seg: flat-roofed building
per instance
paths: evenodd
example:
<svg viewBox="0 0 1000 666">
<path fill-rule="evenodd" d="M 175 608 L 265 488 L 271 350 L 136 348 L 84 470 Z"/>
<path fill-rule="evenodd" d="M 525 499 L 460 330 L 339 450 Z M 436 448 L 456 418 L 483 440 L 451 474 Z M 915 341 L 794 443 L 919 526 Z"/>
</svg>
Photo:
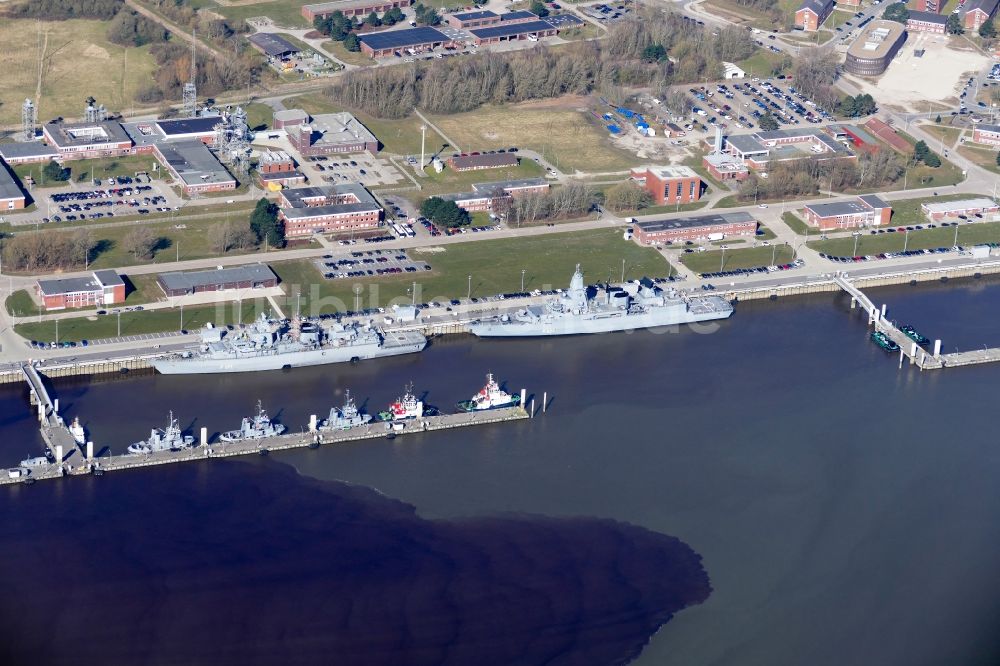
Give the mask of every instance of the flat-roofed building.
<svg viewBox="0 0 1000 666">
<path fill-rule="evenodd" d="M 907 33 L 903 25 L 894 21 L 876 20 L 869 24 L 848 48 L 844 66 L 846 71 L 861 76 L 878 76 L 884 72 L 905 41 Z"/>
<path fill-rule="evenodd" d="M 718 237 L 719 238 L 734 236 L 756 236 L 758 222 L 749 213 L 741 212 L 728 213 L 636 222 L 633 226 L 633 236 L 636 242 L 643 245 L 651 245 L 691 240 L 692 241 Z"/>
<path fill-rule="evenodd" d="M 291 156 L 285 151 L 266 150 L 259 155 L 256 173 L 262 185 L 272 190 L 303 183 L 305 182 L 305 176 L 297 170 L 295 162 Z"/>
<path fill-rule="evenodd" d="M 906 25 L 906 29 L 910 32 L 927 32 L 935 34 L 945 34 L 948 17 L 940 14 L 935 11 L 924 11 L 910 9 L 909 15 Z"/>
<path fill-rule="evenodd" d="M 280 35 L 272 33 L 257 33 L 247 37 L 252 46 L 266 56 L 271 60 L 279 60 L 299 54 L 301 50 L 299 47 Z"/>
<path fill-rule="evenodd" d="M 911 143 L 901 136 L 889 125 L 883 121 L 877 118 L 871 118 L 864 123 L 863 127 L 874 136 L 887 144 L 896 151 L 903 153 L 907 153 L 912 151 L 913 147 Z"/>
<path fill-rule="evenodd" d="M 279 202 L 280 208 L 279 217 L 284 221 L 286 238 L 304 238 L 315 234 L 377 228 L 381 224 L 383 209 L 371 194 L 361 184 L 339 184 L 314 187 L 297 188 L 282 191 Z"/>
<path fill-rule="evenodd" d="M 820 25 L 822 25 L 833 10 L 835 4 L 833 0 L 803 0 L 799 8 L 795 11 L 794 20 L 795 27 L 812 32 L 818 30 Z"/>
<path fill-rule="evenodd" d="M 482 27 L 498 24 L 501 20 L 499 15 L 492 11 L 486 10 L 477 10 L 479 11 L 462 12 L 451 14 L 446 17 L 447 23 L 453 27 L 463 29 Z"/>
<path fill-rule="evenodd" d="M 279 279 L 266 264 L 258 263 L 248 265 L 199 271 L 162 273 L 158 275 L 157 282 L 167 297 L 178 297 L 198 293 L 232 290 L 260 289 L 276 287 Z"/>
<path fill-rule="evenodd" d="M 165 140 L 175 141 L 179 140 L 196 139 L 210 145 L 214 143 L 216 132 L 215 128 L 223 121 L 222 117 L 217 115 L 205 115 L 193 118 L 159 119 L 155 121 L 156 128 Z"/>
<path fill-rule="evenodd" d="M 534 20 L 516 21 L 503 21 L 497 25 L 469 30 L 477 45 L 497 43 L 507 41 L 528 40 L 554 36 L 558 34 L 558 28 L 543 20 L 539 19 L 532 13 Z"/>
<path fill-rule="evenodd" d="M 496 168 L 516 167 L 519 163 L 516 154 L 504 152 L 505 153 L 493 153 L 473 155 L 453 155 L 447 159 L 448 165 L 454 170 L 458 172 L 480 170 Z"/>
<path fill-rule="evenodd" d="M 984 217 L 988 215 L 993 219 L 1000 210 L 1000 206 L 991 198 L 972 198 L 968 199 L 946 202 L 930 202 L 921 204 L 921 209 L 930 221 L 938 221 L 948 218 L 957 218 L 963 216 L 971 218 L 977 215 Z"/>
<path fill-rule="evenodd" d="M 378 151 L 378 140 L 367 128 L 350 113 L 322 114 L 312 117 L 307 124 L 299 124 L 286 127 L 289 140 L 293 147 L 304 157 L 342 153 L 369 152 L 373 154 Z"/>
<path fill-rule="evenodd" d="M 46 310 L 52 310 L 121 304 L 125 302 L 125 284 L 121 277 L 113 270 L 94 271 L 90 276 L 38 280 L 36 288 Z"/>
<path fill-rule="evenodd" d="M 855 201 L 834 202 L 811 204 L 805 206 L 805 223 L 823 230 L 832 230 L 846 228 L 880 226 L 889 224 L 891 218 L 892 208 L 887 202 L 874 195 L 859 196 Z"/>
<path fill-rule="evenodd" d="M 232 190 L 237 187 L 237 181 L 202 141 L 195 139 L 188 139 L 180 141 L 155 143 L 153 147 L 155 156 L 167 169 L 174 178 L 180 181 L 185 192 L 190 195 L 199 193 Z"/>
<path fill-rule="evenodd" d="M 16 210 L 25 208 L 26 204 L 26 196 L 18 180 L 5 164 L 0 163 L 0 210 Z"/>
<path fill-rule="evenodd" d="M 724 150 L 752 169 L 763 169 L 771 162 L 790 161 L 806 158 L 831 159 L 856 159 L 856 155 L 845 145 L 834 139 L 822 129 L 807 127 L 796 127 L 769 131 L 761 131 L 725 137 Z"/>
<path fill-rule="evenodd" d="M 130 153 L 133 144 L 131 139 L 118 122 L 107 120 L 105 121 L 69 123 L 59 121 L 47 123 L 43 126 L 43 136 L 46 142 L 57 151 L 61 160 L 124 156 Z"/>
<path fill-rule="evenodd" d="M 994 146 L 1000 146 L 1000 125 L 988 125 L 980 124 L 974 126 L 972 141 L 977 143 Z"/>
<path fill-rule="evenodd" d="M 548 182 L 542 178 L 489 182 L 474 184 L 471 192 L 440 195 L 442 199 L 454 201 L 459 207 L 469 212 L 503 211 L 512 198 L 529 194 L 537 194 L 547 192 L 550 186 Z"/>
<path fill-rule="evenodd" d="M 430 51 L 440 46 L 452 45 L 454 40 L 437 29 L 425 26 L 405 29 L 383 31 L 364 34 L 359 37 L 362 52 L 373 58 L 387 57 L 408 52 L 417 53 Z"/>
<path fill-rule="evenodd" d="M 702 181 L 700 176 L 691 168 L 687 166 L 648 166 L 631 170 L 631 178 L 640 183 L 649 194 L 657 205 L 694 202 L 700 199 L 702 188 Z"/>
<path fill-rule="evenodd" d="M 335 1 L 303 5 L 300 12 L 308 21 L 312 22 L 317 18 L 325 18 L 340 10 L 346 17 L 365 17 L 373 12 L 381 14 L 394 8 L 403 9 L 413 4 L 413 0 L 335 0 Z"/>
<path fill-rule="evenodd" d="M 273 112 L 272 121 L 272 128 L 276 130 L 281 129 L 287 129 L 295 126 L 308 124 L 310 117 L 304 110 L 298 109 L 284 109 Z"/>
<path fill-rule="evenodd" d="M 728 153 L 710 153 L 703 156 L 703 164 L 712 176 L 721 181 L 730 180 L 740 181 L 745 180 L 749 177 L 749 169 L 745 162 Z"/>
<path fill-rule="evenodd" d="M 6 143 L 0 144 L 0 156 L 7 165 L 48 162 L 59 157 L 59 152 L 54 148 L 40 142 L 33 141 L 21 143 Z"/>
</svg>

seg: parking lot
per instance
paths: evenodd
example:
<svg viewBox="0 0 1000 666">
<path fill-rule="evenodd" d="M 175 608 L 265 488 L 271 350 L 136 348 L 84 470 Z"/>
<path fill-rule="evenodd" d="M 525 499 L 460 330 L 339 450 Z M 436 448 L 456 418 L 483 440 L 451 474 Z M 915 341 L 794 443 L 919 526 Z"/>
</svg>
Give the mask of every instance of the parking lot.
<svg viewBox="0 0 1000 666">
<path fill-rule="evenodd" d="M 366 186 L 393 185 L 403 180 L 404 176 L 386 159 L 377 157 L 368 153 L 358 153 L 345 155 L 317 156 L 306 158 L 302 170 L 315 172 L 317 178 L 330 184 L 349 183 L 360 183 Z"/>
<path fill-rule="evenodd" d="M 313 262 L 326 279 L 342 279 L 372 277 L 381 275 L 414 274 L 431 270 L 431 266 L 425 262 L 412 260 L 404 250 L 361 250 L 325 255 Z"/>
<path fill-rule="evenodd" d="M 125 178 L 121 186 L 117 186 L 70 192 L 62 192 L 50 195 L 48 209 L 50 217 L 43 218 L 43 222 L 54 222 L 71 221 L 130 215 L 146 215 L 152 212 L 168 212 L 173 209 L 169 206 L 165 196 L 154 191 L 154 186 L 132 183 L 130 178 Z"/>
<path fill-rule="evenodd" d="M 619 21 L 627 17 L 631 11 L 631 1 L 623 2 L 602 3 L 591 5 L 583 6 L 579 8 L 582 13 L 601 22 L 608 23 Z"/>
<path fill-rule="evenodd" d="M 815 124 L 833 120 L 832 116 L 802 94 L 792 85 L 781 79 L 760 81 L 756 76 L 748 80 L 689 88 L 688 92 L 694 103 L 691 117 L 701 123 L 726 129 L 755 129 L 762 115 L 771 113 L 780 126 L 798 125 L 804 122 Z M 690 131 L 693 127 L 690 123 L 684 128 Z"/>
</svg>

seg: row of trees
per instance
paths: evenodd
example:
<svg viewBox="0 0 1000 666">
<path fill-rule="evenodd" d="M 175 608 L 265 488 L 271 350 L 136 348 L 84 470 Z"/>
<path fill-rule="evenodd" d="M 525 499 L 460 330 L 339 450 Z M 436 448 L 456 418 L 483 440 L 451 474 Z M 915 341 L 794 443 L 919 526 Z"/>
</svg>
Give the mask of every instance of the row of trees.
<svg viewBox="0 0 1000 666">
<path fill-rule="evenodd" d="M 745 201 L 760 199 L 774 200 L 816 194 L 821 186 L 836 191 L 847 191 L 889 185 L 903 177 L 908 161 L 890 148 L 880 148 L 873 151 L 861 153 L 857 160 L 825 160 L 811 158 L 773 164 L 766 169 L 767 179 L 755 171 L 741 186 L 739 198 Z"/>
<path fill-rule="evenodd" d="M 878 110 L 877 103 L 870 94 L 864 93 L 856 96 L 847 96 L 839 103 L 838 110 L 840 114 L 849 117 L 860 117 L 873 114 Z"/>
<path fill-rule="evenodd" d="M 153 77 L 153 82 L 140 90 L 136 96 L 137 101 L 144 103 L 155 103 L 165 99 L 179 99 L 183 85 L 190 77 L 190 45 L 170 42 L 153 45 L 150 51 L 158 65 Z M 227 90 L 245 88 L 248 82 L 254 83 L 260 80 L 261 60 L 249 52 L 222 59 L 201 57 L 196 60 L 197 72 L 197 83 L 199 95 L 213 97 Z"/>
<path fill-rule="evenodd" d="M 499 213 L 506 216 L 508 225 L 528 225 L 547 220 L 569 219 L 582 216 L 590 212 L 599 201 L 597 194 L 590 186 L 582 182 L 571 180 L 560 186 L 543 193 L 530 193 L 502 199 Z"/>
<path fill-rule="evenodd" d="M 108 25 L 106 36 L 109 42 L 123 46 L 132 47 L 139 47 L 146 44 L 167 42 L 170 34 L 163 27 L 132 10 L 123 10 L 118 12 Z"/>
<path fill-rule="evenodd" d="M 692 82 L 721 76 L 721 62 L 748 58 L 757 48 L 748 31 L 725 27 L 715 36 L 682 20 L 677 14 L 639 10 L 639 17 L 617 23 L 610 28 L 608 38 L 600 41 L 571 44 L 559 49 L 532 49 L 509 53 L 483 53 L 473 57 L 424 61 L 408 67 L 374 68 L 352 71 L 336 81 L 329 90 L 329 95 L 339 103 L 385 118 L 403 118 L 417 106 L 432 113 L 456 113 L 475 109 L 484 104 L 500 104 L 598 91 L 617 98 L 624 87 L 650 87 L 661 90 L 674 83 Z M 672 58 L 660 60 L 658 47 L 663 48 Z M 657 55 L 652 63 L 649 55 Z"/>
<path fill-rule="evenodd" d="M 648 206 L 652 204 L 652 197 L 648 191 L 633 180 L 627 180 L 608 188 L 604 194 L 604 206 L 617 213 L 635 211 Z"/>
<path fill-rule="evenodd" d="M 447 200 L 434 196 L 424 200 L 420 206 L 420 214 L 440 226 L 452 228 L 468 225 L 471 221 L 471 217 L 467 211 L 461 208 L 453 200 Z"/>
<path fill-rule="evenodd" d="M 834 53 L 814 50 L 805 52 L 796 59 L 793 68 L 795 85 L 798 90 L 815 102 L 818 106 L 831 112 L 835 110 L 840 102 L 840 95 L 833 86 L 838 76 L 838 60 Z"/>
<path fill-rule="evenodd" d="M 112 19 L 124 5 L 124 0 L 31 0 L 10 7 L 6 12 L 7 16 L 14 18 L 34 18 L 45 20 L 93 19 L 106 21 Z"/>
<path fill-rule="evenodd" d="M 10 270 L 21 271 L 45 271 L 74 269 L 86 267 L 93 258 L 92 254 L 97 245 L 90 229 L 80 229 L 72 233 L 51 231 L 21 233 L 3 240 L 3 265 Z"/>
<path fill-rule="evenodd" d="M 257 203 L 249 221 L 249 227 L 258 243 L 266 243 L 270 247 L 283 247 L 285 243 L 284 227 L 278 216 L 278 206 L 272 202 L 262 197 Z"/>
<path fill-rule="evenodd" d="M 414 7 L 415 17 L 415 22 L 420 25 L 435 26 L 440 24 L 441 20 L 440 15 L 432 8 L 426 6 L 421 3 L 417 3 Z"/>
<path fill-rule="evenodd" d="M 928 145 L 922 139 L 914 145 L 913 161 L 917 163 L 922 163 L 929 167 L 936 168 L 942 165 L 940 157 L 929 149 Z"/>
</svg>

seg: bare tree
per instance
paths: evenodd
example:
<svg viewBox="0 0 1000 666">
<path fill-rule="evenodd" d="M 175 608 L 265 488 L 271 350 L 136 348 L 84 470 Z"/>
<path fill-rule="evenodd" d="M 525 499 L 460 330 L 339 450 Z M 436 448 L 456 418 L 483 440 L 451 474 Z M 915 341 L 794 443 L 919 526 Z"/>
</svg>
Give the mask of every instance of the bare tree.
<svg viewBox="0 0 1000 666">
<path fill-rule="evenodd" d="M 158 240 L 154 233 L 148 227 L 139 225 L 125 235 L 122 240 L 123 247 L 125 251 L 133 255 L 136 260 L 151 259 Z"/>
<path fill-rule="evenodd" d="M 89 267 L 90 256 L 91 252 L 96 246 L 96 242 L 90 229 L 86 228 L 81 228 L 72 233 L 71 244 L 73 261 L 81 260 L 85 268 Z"/>
</svg>

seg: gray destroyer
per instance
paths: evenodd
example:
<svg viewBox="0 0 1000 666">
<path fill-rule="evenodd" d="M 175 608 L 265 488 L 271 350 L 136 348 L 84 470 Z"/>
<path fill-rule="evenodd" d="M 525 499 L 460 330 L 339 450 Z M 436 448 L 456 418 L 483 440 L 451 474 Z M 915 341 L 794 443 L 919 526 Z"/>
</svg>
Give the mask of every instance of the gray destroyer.
<svg viewBox="0 0 1000 666">
<path fill-rule="evenodd" d="M 229 334 L 221 329 L 206 328 L 202 334 L 202 344 L 198 347 L 152 361 L 155 369 L 162 374 L 206 374 L 260 371 L 349 362 L 419 352 L 426 346 L 427 340 L 423 334 L 413 331 L 386 332 L 372 326 L 352 323 L 324 327 L 317 323 L 296 320 L 272 322 L 263 312 L 257 320 L 246 328 Z"/>
<path fill-rule="evenodd" d="M 718 295 L 686 296 L 673 289 L 664 291 L 647 278 L 620 286 L 606 286 L 596 290 L 592 296 L 589 292 L 578 264 L 568 290 L 546 304 L 529 306 L 512 313 L 482 319 L 471 324 L 470 331 L 479 337 L 523 337 L 607 333 L 698 322 L 728 318 L 733 312 L 732 304 Z"/>
</svg>

